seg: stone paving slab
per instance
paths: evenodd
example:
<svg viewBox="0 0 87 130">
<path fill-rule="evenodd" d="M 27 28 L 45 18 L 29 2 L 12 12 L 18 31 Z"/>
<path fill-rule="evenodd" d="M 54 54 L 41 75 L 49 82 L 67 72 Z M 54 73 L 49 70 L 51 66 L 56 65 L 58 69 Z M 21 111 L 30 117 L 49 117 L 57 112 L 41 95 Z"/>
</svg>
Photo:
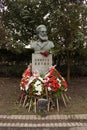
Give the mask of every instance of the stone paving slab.
<svg viewBox="0 0 87 130">
<path fill-rule="evenodd" d="M 69 127 L 63 128 L 65 127 L 57 128 L 44 128 L 46 127 L 40 128 L 32 128 L 34 127 L 30 128 L 22 128 L 24 127 L 20 128 L 14 127 L 16 128 L 10 127 L 11 128 L 7 127 L 8 128 L 3 127 L 5 128 L 1 127 L 0 130 L 87 130 L 87 128 L 85 127 L 75 127 L 71 128 L 73 127 L 67 128 Z"/>
<path fill-rule="evenodd" d="M 44 123 L 38 124 L 32 123 L 34 124 L 30 123 L 0 123 L 0 127 L 27 127 L 31 128 L 32 127 L 34 128 L 39 127 L 37 128 L 43 127 L 47 128 L 52 127 L 50 128 L 61 127 L 81 127 L 79 126 L 83 127 L 81 126 L 87 127 L 87 123 L 83 123 L 79 124 L 78 122 L 74 123 L 70 124 L 72 123 Z"/>
<path fill-rule="evenodd" d="M 6 127 L 6 130 L 13 130 L 12 128 L 14 128 L 14 130 L 21 130 L 19 129 L 25 128 L 22 130 L 27 130 L 27 128 L 31 130 L 51 130 L 49 129 L 53 130 L 57 130 L 58 127 L 58 130 L 87 130 L 87 114 L 77 114 L 75 115 L 48 115 L 44 117 L 42 117 L 39 115 L 0 115 L 0 130 L 5 130 Z M 63 129 L 64 128 L 66 129 Z"/>
<path fill-rule="evenodd" d="M 78 114 L 74 115 L 48 115 L 43 117 L 39 115 L 0 115 L 0 120 L 1 118 L 6 119 L 18 119 L 31 120 L 31 119 L 34 120 L 52 120 L 61 119 L 62 121 L 62 119 L 66 120 L 73 119 L 73 120 L 80 119 L 87 119 L 87 114 Z"/>
</svg>

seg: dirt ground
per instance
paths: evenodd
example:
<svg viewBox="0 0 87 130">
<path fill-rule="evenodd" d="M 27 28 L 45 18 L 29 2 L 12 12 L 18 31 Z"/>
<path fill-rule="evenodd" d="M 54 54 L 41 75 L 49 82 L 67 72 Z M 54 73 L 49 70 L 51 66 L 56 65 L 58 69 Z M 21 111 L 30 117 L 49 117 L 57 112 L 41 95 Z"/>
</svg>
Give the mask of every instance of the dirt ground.
<svg viewBox="0 0 87 130">
<path fill-rule="evenodd" d="M 16 102 L 18 98 L 19 92 L 20 94 L 20 87 L 19 89 L 20 80 L 22 79 L 18 78 L 12 78 L 10 77 L 6 78 L 0 77 L 0 90 L 1 88 L 0 93 L 0 115 L 3 114 L 7 114 L 12 115 L 12 114 L 16 115 L 21 114 L 35 114 L 32 112 L 28 112 L 28 109 L 24 108 L 26 107 L 21 106 L 18 104 Z M 69 84 L 68 90 L 66 94 L 67 94 L 70 100 L 70 103 L 67 103 L 67 107 L 65 107 L 63 103 L 61 104 L 60 105 L 60 111 L 59 113 L 56 111 L 52 110 L 52 111 L 48 113 L 51 114 L 58 114 L 56 113 L 60 114 L 84 114 L 86 113 L 87 115 L 87 77 L 82 77 L 78 78 L 72 78 L 71 81 L 70 86 Z"/>
</svg>

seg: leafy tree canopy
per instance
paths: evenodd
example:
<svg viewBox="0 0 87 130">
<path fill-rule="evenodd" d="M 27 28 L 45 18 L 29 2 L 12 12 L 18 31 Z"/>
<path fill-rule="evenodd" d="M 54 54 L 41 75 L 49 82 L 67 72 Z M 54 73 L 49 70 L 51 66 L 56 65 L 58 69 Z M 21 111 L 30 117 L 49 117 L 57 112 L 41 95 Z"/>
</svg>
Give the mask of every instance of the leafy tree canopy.
<svg viewBox="0 0 87 130">
<path fill-rule="evenodd" d="M 30 40 L 36 38 L 36 34 L 35 30 L 36 28 L 39 24 L 43 24 L 47 25 L 49 38 L 50 39 L 54 42 L 55 46 L 55 48 L 53 52 L 55 55 L 59 55 L 64 58 L 66 58 L 67 63 L 69 66 L 71 62 L 70 59 L 72 59 L 78 52 L 79 56 L 80 54 L 87 55 L 87 50 L 86 52 L 87 44 L 87 11 L 86 0 L 2 0 L 4 1 L 1 0 L 2 6 L 1 17 L 3 22 L 2 23 L 5 28 L 4 27 L 5 30 L 0 32 L 3 32 L 1 33 L 2 39 L 4 39 L 4 35 L 7 40 L 6 42 L 6 47 L 10 47 L 15 49 L 15 50 L 20 52 L 21 49 L 27 44 L 29 44 Z M 3 30 L 1 27 L 0 30 Z M 83 51 L 84 53 L 84 54 L 82 53 Z M 4 42 L 2 42 L 3 43 L 4 45 Z"/>
<path fill-rule="evenodd" d="M 25 44 L 29 44 L 30 39 L 34 38 L 35 36 L 35 32 L 36 26 L 40 25 L 38 24 L 43 24 L 47 25 L 48 29 L 48 33 L 49 37 L 53 40 L 55 44 L 55 49 L 56 47 L 58 51 L 60 47 L 67 47 L 71 49 L 81 46 L 83 46 L 83 43 L 86 38 L 87 32 L 86 30 L 87 24 L 86 20 L 87 12 L 87 7 L 83 5 L 83 2 L 71 0 L 66 1 L 66 0 L 25 0 L 5 0 L 4 3 L 3 3 L 6 9 L 3 12 L 3 20 L 7 30 L 9 31 L 10 29 L 11 40 L 14 40 L 13 45 L 14 47 L 16 43 L 19 44 L 21 43 L 21 45 Z"/>
</svg>

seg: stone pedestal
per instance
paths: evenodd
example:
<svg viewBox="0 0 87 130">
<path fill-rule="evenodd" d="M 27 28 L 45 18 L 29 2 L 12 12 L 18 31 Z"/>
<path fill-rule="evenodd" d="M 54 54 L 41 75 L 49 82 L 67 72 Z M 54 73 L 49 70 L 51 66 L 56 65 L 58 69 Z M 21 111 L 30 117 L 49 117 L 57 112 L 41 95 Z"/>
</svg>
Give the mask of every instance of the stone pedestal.
<svg viewBox="0 0 87 130">
<path fill-rule="evenodd" d="M 47 71 L 48 73 L 49 67 L 53 66 L 52 65 L 52 54 L 48 54 L 50 55 L 47 57 L 44 56 L 40 54 L 32 54 L 32 72 L 37 71 L 39 71 L 41 73 L 46 74 Z"/>
</svg>

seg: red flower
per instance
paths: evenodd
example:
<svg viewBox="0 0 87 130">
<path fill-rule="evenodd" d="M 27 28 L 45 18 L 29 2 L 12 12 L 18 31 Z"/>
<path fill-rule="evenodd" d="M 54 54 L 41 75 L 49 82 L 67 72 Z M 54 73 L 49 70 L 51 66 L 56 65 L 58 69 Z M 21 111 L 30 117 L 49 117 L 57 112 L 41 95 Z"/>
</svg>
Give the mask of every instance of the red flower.
<svg viewBox="0 0 87 130">
<path fill-rule="evenodd" d="M 67 87 L 67 83 L 64 79 L 60 74 L 58 71 L 59 70 L 56 70 L 54 66 L 52 67 L 51 68 L 48 74 L 47 75 L 46 80 L 47 78 L 48 87 L 51 87 L 52 91 L 56 91 L 61 87 L 61 83 L 60 85 L 61 82 L 64 89 L 64 91 Z M 56 79 L 59 78 L 60 82 Z"/>
<path fill-rule="evenodd" d="M 52 68 L 51 66 L 50 72 L 49 72 L 51 76 L 52 74 L 53 73 L 55 69 L 54 70 L 54 65 Z"/>
<path fill-rule="evenodd" d="M 47 82 L 43 84 L 45 85 L 43 86 L 48 87 L 49 86 Z"/>
<path fill-rule="evenodd" d="M 24 77 L 31 76 L 32 74 L 30 69 L 28 68 L 24 71 L 23 76 Z"/>
<path fill-rule="evenodd" d="M 31 70 L 28 68 L 24 71 L 23 75 L 23 79 L 22 77 L 20 85 L 24 90 L 25 88 L 25 86 L 28 82 L 30 76 L 32 76 Z"/>
<path fill-rule="evenodd" d="M 48 57 L 49 53 L 46 51 L 42 51 L 39 53 L 46 57 Z"/>
<path fill-rule="evenodd" d="M 60 87 L 60 85 L 58 81 L 56 80 L 58 79 L 52 81 L 54 82 L 51 83 L 51 87 L 53 91 L 55 91 L 59 89 Z"/>
</svg>

